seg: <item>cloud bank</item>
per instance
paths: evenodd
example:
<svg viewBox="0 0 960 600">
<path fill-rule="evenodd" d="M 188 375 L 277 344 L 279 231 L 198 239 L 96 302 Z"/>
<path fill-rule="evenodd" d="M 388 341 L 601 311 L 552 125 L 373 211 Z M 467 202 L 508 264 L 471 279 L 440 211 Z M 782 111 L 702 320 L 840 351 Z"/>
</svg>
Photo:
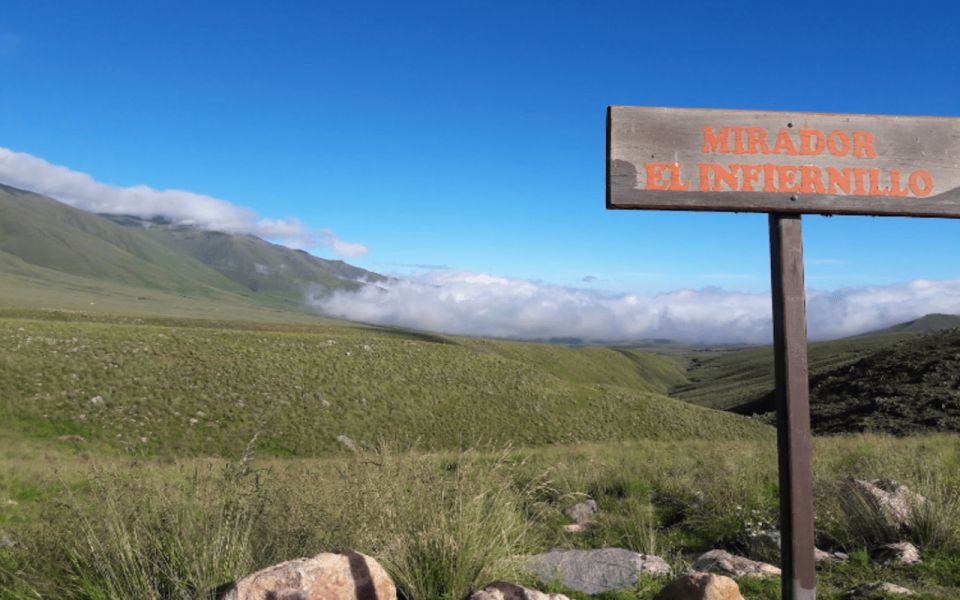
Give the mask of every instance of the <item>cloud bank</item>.
<svg viewBox="0 0 960 600">
<path fill-rule="evenodd" d="M 696 290 L 679 290 L 655 295 L 615 294 L 543 284 L 535 282 L 473 273 L 440 272 L 403 280 L 393 280 L 353 292 L 339 292 L 310 302 L 324 314 L 352 320 L 456 334 L 525 339 L 576 338 L 587 341 L 624 341 L 660 338 L 692 343 L 771 343 L 772 337 L 770 294 L 736 292 L 713 287 Z M 891 285 L 808 292 L 808 326 L 811 339 L 829 339 L 875 330 L 932 313 L 960 313 L 960 280 L 942 281 L 919 280 Z"/>
<path fill-rule="evenodd" d="M 177 224 L 188 225 L 209 230 L 256 235 L 295 248 L 326 247 L 343 256 L 352 257 L 362 256 L 370 252 L 365 245 L 342 241 L 329 229 L 313 230 L 297 219 L 268 219 L 259 217 L 255 212 L 224 200 L 183 190 L 159 190 L 146 186 L 119 187 L 99 182 L 86 174 L 52 164 L 38 157 L 0 147 L 0 182 L 49 196 L 75 207 L 92 212 L 134 215 L 143 218 L 163 217 Z"/>
</svg>

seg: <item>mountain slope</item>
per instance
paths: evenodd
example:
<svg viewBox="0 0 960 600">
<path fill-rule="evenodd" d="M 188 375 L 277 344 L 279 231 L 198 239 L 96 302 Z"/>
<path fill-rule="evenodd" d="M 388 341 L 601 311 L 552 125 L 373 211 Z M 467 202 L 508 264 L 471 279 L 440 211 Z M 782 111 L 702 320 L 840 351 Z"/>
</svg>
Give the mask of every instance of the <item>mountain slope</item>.
<svg viewBox="0 0 960 600">
<path fill-rule="evenodd" d="M 73 208 L 46 197 L 0 185 L 0 252 L 14 256 L 27 264 L 72 275 L 153 289 L 210 294 L 214 290 L 241 292 L 242 287 L 194 260 L 159 243 L 90 213 Z"/>
<path fill-rule="evenodd" d="M 941 329 L 954 321 L 951 315 L 931 315 L 874 334 L 815 344 L 809 346 L 811 419 L 814 432 L 820 434 L 867 431 L 881 431 L 900 435 L 928 431 L 960 431 L 960 328 Z M 687 375 L 689 381 L 672 389 L 672 395 L 695 403 L 724 409 L 743 415 L 764 414 L 770 416 L 774 410 L 772 349 L 768 347 L 731 352 L 692 360 Z"/>
<path fill-rule="evenodd" d="M 30 305 L 35 300 L 40 306 L 69 308 L 106 301 L 123 312 L 141 312 L 143 301 L 160 297 L 154 308 L 162 305 L 180 315 L 194 303 L 206 304 L 221 303 L 223 309 L 250 305 L 290 311 L 302 311 L 307 293 L 323 293 L 332 289 L 352 289 L 362 284 L 357 281 L 378 281 L 383 277 L 338 261 L 325 260 L 247 235 L 236 235 L 172 226 L 156 219 L 151 221 L 130 217 L 94 215 L 31 192 L 0 185 L 0 279 L 7 291 L 0 294 L 0 304 Z"/>
<path fill-rule="evenodd" d="M 359 281 L 382 281 L 384 277 L 339 261 L 321 259 L 301 250 L 295 250 L 271 243 L 250 235 L 237 235 L 152 222 L 124 215 L 100 215 L 128 229 L 132 229 L 172 249 L 185 253 L 263 299 L 269 299 L 285 306 L 295 308 L 302 305 L 305 292 L 321 293 L 335 289 L 354 289 L 360 287 Z"/>
</svg>

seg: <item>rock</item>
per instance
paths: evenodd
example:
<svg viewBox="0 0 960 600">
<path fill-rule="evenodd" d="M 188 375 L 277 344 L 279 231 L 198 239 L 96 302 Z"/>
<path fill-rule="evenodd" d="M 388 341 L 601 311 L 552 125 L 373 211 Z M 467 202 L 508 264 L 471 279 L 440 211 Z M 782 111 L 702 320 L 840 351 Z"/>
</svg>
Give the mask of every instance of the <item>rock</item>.
<svg viewBox="0 0 960 600">
<path fill-rule="evenodd" d="M 781 533 L 777 530 L 764 530 L 752 537 L 750 543 L 750 556 L 771 563 L 781 563 Z M 847 555 L 840 553 L 830 553 L 815 547 L 814 551 L 816 563 L 828 562 L 836 560 L 841 561 L 847 560 Z"/>
<path fill-rule="evenodd" d="M 777 576 L 781 575 L 781 569 L 772 565 L 732 554 L 723 550 L 715 549 L 705 553 L 695 560 L 692 566 L 695 571 L 718 573 L 735 577 L 749 576 L 758 577 Z"/>
<path fill-rule="evenodd" d="M 373 558 L 351 551 L 343 551 L 336 553 L 322 553 L 311 558 L 303 558 L 289 561 L 258 571 L 222 588 L 217 600 L 396 600 L 396 589 L 394 583 L 381 566 Z"/>
<path fill-rule="evenodd" d="M 563 531 L 570 533 L 578 534 L 587 531 L 589 527 L 589 523 L 573 523 L 571 524 L 567 524 L 563 526 Z"/>
<path fill-rule="evenodd" d="M 637 553 L 626 549 L 616 548 L 606 548 L 595 550 L 554 550 L 550 552 L 530 557 L 528 568 L 543 583 L 558 583 L 569 589 L 592 595 L 607 591 L 634 588 L 642 574 L 662 576 L 669 576 L 672 572 L 670 566 L 660 557 Z"/>
<path fill-rule="evenodd" d="M 568 597 L 561 594 L 548 594 L 535 590 L 530 589 L 516 584 L 504 582 L 495 582 L 490 584 L 483 589 L 475 592 L 469 598 L 469 600 L 569 600 Z"/>
<path fill-rule="evenodd" d="M 355 443 L 352 439 L 345 435 L 338 435 L 335 440 L 347 449 L 351 451 L 356 451 L 356 447 Z"/>
<path fill-rule="evenodd" d="M 11 548 L 16 545 L 16 541 L 5 532 L 0 532 L 0 549 L 5 548 Z"/>
<path fill-rule="evenodd" d="M 926 503 L 927 499 L 892 480 L 869 480 L 849 479 L 844 487 L 844 492 L 848 500 L 864 502 L 871 509 L 883 517 L 892 525 L 899 528 L 909 526 L 911 522 L 911 514 L 913 509 Z"/>
<path fill-rule="evenodd" d="M 691 573 L 683 576 L 673 581 L 661 590 L 654 600 L 745 600 L 740 592 L 738 584 L 732 579 L 726 576 L 707 573 Z"/>
<path fill-rule="evenodd" d="M 897 563 L 905 565 L 919 564 L 921 560 L 918 549 L 911 543 L 907 542 L 899 542 L 897 543 L 886 544 L 875 549 L 871 553 L 871 558 L 879 562 L 886 564 Z"/>
<path fill-rule="evenodd" d="M 843 597 L 845 599 L 866 599 L 875 598 L 880 599 L 890 595 L 913 595 L 914 593 L 909 589 L 895 584 L 883 582 L 877 582 L 879 583 L 863 584 L 847 592 Z"/>
<path fill-rule="evenodd" d="M 594 515 L 598 512 L 598 506 L 595 500 L 589 499 L 573 506 L 564 511 L 566 515 L 572 519 L 578 524 L 585 524 L 593 520 Z"/>
</svg>

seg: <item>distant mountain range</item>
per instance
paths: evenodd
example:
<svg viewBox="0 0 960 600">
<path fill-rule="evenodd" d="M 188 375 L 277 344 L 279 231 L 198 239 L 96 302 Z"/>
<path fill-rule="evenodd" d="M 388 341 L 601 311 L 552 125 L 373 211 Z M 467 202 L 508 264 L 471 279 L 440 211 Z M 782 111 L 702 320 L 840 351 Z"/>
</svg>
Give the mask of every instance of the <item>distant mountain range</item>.
<svg viewBox="0 0 960 600">
<path fill-rule="evenodd" d="M 273 309 L 301 311 L 308 295 L 320 295 L 385 280 L 384 276 L 335 260 L 328 260 L 247 235 L 209 231 L 173 224 L 161 218 L 147 219 L 126 215 L 99 215 L 80 210 L 47 197 L 0 184 L 0 272 L 9 288 L 37 286 L 58 292 L 61 297 L 72 289 L 79 293 L 133 296 L 138 288 L 144 292 L 136 298 L 162 298 L 168 304 L 170 295 L 188 302 L 195 299 L 230 304 L 247 303 Z"/>
</svg>

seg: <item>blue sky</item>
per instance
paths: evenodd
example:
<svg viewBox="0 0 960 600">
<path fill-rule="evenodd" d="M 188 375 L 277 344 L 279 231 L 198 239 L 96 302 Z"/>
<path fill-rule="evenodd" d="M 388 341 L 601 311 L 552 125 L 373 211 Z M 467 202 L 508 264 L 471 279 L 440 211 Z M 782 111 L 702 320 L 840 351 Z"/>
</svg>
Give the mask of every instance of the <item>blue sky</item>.
<svg viewBox="0 0 960 600">
<path fill-rule="evenodd" d="M 379 272 L 411 273 L 424 264 L 601 290 L 648 293 L 711 286 L 753 292 L 769 290 L 766 217 L 759 215 L 610 211 L 604 209 L 604 118 L 608 104 L 960 116 L 960 6 L 955 2 L 811 2 L 786 6 L 768 2 L 500 2 L 384 3 L 262 2 L 69 2 L 6 0 L 0 18 L 0 146 L 76 170 L 108 185 L 182 189 L 246 206 L 265 218 L 298 218 L 310 228 L 331 228 L 342 240 L 367 246 L 370 254 L 349 261 Z M 809 287 L 829 288 L 960 277 L 960 221 L 852 217 L 806 217 L 804 223 Z M 316 247 L 317 255 L 334 256 L 330 248 Z"/>
</svg>

